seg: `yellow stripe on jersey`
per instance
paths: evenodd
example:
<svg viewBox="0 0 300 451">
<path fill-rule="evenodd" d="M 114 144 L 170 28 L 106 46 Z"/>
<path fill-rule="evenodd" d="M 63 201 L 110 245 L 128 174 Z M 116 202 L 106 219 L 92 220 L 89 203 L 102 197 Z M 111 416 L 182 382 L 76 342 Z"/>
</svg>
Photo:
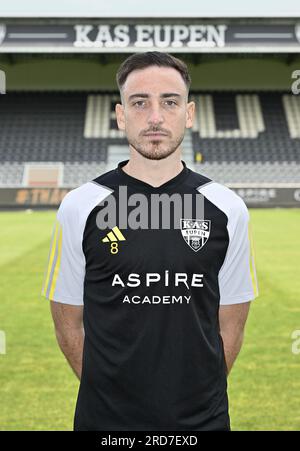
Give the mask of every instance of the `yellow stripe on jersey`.
<svg viewBox="0 0 300 451">
<path fill-rule="evenodd" d="M 49 296 L 49 299 L 53 299 L 54 292 L 58 275 L 59 271 L 61 258 L 62 246 L 62 229 L 61 225 L 59 225 L 59 229 L 58 246 L 58 251 L 57 258 L 54 270 L 53 275 Z"/>
<path fill-rule="evenodd" d="M 46 296 L 50 276 L 54 258 L 57 241 L 57 236 L 59 227 L 59 223 L 56 219 L 56 221 L 53 227 L 55 228 L 53 237 L 52 242 L 50 246 L 50 252 L 47 270 L 47 273 L 44 284 L 43 295 Z"/>
<path fill-rule="evenodd" d="M 126 240 L 125 239 L 125 238 L 120 230 L 116 225 L 112 230 L 120 241 Z"/>
<path fill-rule="evenodd" d="M 255 297 L 258 296 L 258 284 L 256 271 L 255 262 L 255 256 L 253 239 L 252 232 L 252 228 L 250 223 L 249 221 L 248 228 L 248 234 L 250 246 L 250 271 L 253 289 Z"/>
</svg>

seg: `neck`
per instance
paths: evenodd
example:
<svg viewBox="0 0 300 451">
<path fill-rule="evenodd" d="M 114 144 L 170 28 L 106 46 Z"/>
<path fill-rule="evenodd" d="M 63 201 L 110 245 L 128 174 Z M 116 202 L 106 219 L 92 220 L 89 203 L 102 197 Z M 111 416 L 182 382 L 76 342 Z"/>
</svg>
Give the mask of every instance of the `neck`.
<svg viewBox="0 0 300 451">
<path fill-rule="evenodd" d="M 141 155 L 134 149 L 130 145 L 130 158 L 128 162 L 122 169 L 129 175 L 153 186 L 154 187 L 158 187 L 165 183 L 176 176 L 182 171 L 183 167 L 181 160 L 181 149 L 179 148 L 166 158 L 159 160 L 151 160 L 146 158 Z"/>
</svg>

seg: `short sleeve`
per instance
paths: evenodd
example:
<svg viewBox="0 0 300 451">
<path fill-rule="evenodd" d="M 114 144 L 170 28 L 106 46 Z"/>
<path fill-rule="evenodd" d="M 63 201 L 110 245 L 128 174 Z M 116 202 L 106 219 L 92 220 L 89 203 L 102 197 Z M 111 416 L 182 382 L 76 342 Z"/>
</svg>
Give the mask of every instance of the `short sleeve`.
<svg viewBox="0 0 300 451">
<path fill-rule="evenodd" d="M 48 262 L 45 273 L 43 289 L 41 294 L 50 300 L 68 304 L 79 305 L 83 305 L 83 290 L 85 271 L 85 257 L 82 248 L 82 239 L 79 228 L 78 215 L 76 205 L 70 201 L 68 193 L 63 200 L 57 212 L 55 222 L 53 226 L 52 236 L 48 258 Z"/>
<path fill-rule="evenodd" d="M 240 200 L 234 207 L 229 216 L 227 225 L 229 238 L 229 242 L 226 254 L 225 259 L 219 273 L 220 304 L 225 305 L 247 302 L 254 299 L 258 296 L 258 288 L 254 257 L 252 234 L 250 226 L 250 218 L 249 213 L 244 201 Z"/>
</svg>

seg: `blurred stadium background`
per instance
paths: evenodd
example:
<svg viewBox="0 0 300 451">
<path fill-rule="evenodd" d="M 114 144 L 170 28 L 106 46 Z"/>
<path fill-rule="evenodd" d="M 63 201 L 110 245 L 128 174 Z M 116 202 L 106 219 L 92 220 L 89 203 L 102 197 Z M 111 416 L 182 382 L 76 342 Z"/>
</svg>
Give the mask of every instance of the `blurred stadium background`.
<svg viewBox="0 0 300 451">
<path fill-rule="evenodd" d="M 260 296 L 252 306 L 243 349 L 229 380 L 232 429 L 300 429 L 300 355 L 291 352 L 291 333 L 300 327 L 299 303 L 300 283 L 299 271 L 300 251 L 300 93 L 300 17 L 300 3 L 295 1 L 275 2 L 253 2 L 242 5 L 235 1 L 190 2 L 188 7 L 181 2 L 163 2 L 155 12 L 156 1 L 146 6 L 136 1 L 126 2 L 113 1 L 107 6 L 94 1 L 54 2 L 44 5 L 32 0 L 24 4 L 15 0 L 0 6 L 0 92 L 0 174 L 1 276 L 0 329 L 6 336 L 6 349 L 0 347 L 0 429 L 71 429 L 78 384 L 56 345 L 48 304 L 40 296 L 55 210 L 67 191 L 109 170 L 128 157 L 128 147 L 124 135 L 117 129 L 114 107 L 119 98 L 115 78 L 117 67 L 130 53 L 149 50 L 167 51 L 184 59 L 188 64 L 192 78 L 191 97 L 197 104 L 197 116 L 193 129 L 187 131 L 183 144 L 183 158 L 189 167 L 229 186 L 242 197 L 250 208 L 255 247 Z"/>
</svg>

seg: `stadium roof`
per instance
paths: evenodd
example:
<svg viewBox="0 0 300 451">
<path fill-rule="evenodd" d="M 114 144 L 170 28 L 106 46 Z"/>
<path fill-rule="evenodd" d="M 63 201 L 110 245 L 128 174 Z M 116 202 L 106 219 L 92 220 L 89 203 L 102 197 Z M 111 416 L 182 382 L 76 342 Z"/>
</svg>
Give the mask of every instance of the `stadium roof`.
<svg viewBox="0 0 300 451">
<path fill-rule="evenodd" d="M 149 2 L 143 2 L 140 0 L 112 0 L 108 2 L 96 0 L 53 0 L 50 2 L 42 2 L 38 0 L 11 0 L 1 2 L 0 9 L 0 17 L 5 18 L 64 18 L 111 18 L 115 17 L 124 18 L 143 18 L 147 17 L 160 18 L 215 18 L 219 17 L 226 18 L 290 18 L 300 17 L 300 0 L 286 0 L 282 1 L 266 0 L 253 0 L 245 2 L 238 0 L 191 0 L 187 3 L 182 0 L 153 0 Z"/>
</svg>

